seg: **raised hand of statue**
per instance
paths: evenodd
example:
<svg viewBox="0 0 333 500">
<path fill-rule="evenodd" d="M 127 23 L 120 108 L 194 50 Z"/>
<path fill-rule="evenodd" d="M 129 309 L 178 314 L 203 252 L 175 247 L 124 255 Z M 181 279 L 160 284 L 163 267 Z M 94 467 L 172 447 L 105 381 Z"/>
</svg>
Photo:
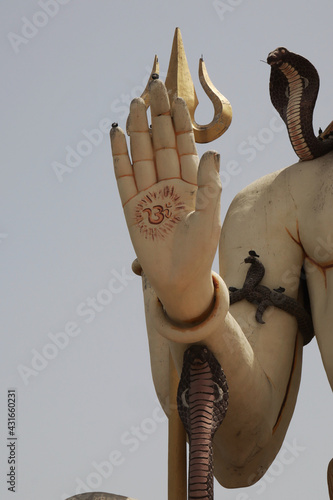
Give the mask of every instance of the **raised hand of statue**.
<svg viewBox="0 0 333 500">
<path fill-rule="evenodd" d="M 139 98 L 131 103 L 129 122 L 130 145 L 132 164 L 130 160 L 124 132 L 117 126 L 111 129 L 111 144 L 116 178 L 126 220 L 133 245 L 141 267 L 162 303 L 169 317 L 176 322 L 195 322 L 207 315 L 212 305 L 214 292 L 211 274 L 212 263 L 215 255 L 221 230 L 220 213 L 220 202 L 221 184 L 219 176 L 219 155 L 213 151 L 205 153 L 199 163 L 189 114 L 184 100 L 177 98 L 170 108 L 167 90 L 161 80 L 152 80 L 150 87 L 150 97 L 152 128 L 148 126 L 145 102 Z"/>
</svg>

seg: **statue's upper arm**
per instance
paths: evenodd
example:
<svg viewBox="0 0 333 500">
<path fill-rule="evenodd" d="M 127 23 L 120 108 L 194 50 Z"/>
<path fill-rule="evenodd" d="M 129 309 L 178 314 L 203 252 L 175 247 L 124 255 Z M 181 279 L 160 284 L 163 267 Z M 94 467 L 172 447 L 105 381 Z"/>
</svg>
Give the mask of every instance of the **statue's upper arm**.
<svg viewBox="0 0 333 500">
<path fill-rule="evenodd" d="M 288 190 L 288 179 L 287 170 L 271 174 L 260 179 L 246 188 L 237 195 L 231 204 L 227 214 L 222 228 L 219 253 L 220 261 L 220 274 L 229 286 L 240 287 L 243 283 L 248 267 L 244 262 L 250 250 L 254 250 L 260 257 L 266 271 L 262 284 L 274 288 L 282 287 L 286 289 L 286 293 L 295 298 L 298 292 L 297 277 L 300 273 L 303 260 L 302 250 L 292 237 L 297 234 L 297 219 L 293 199 Z M 290 279 L 292 273 L 296 277 L 296 281 Z"/>
</svg>

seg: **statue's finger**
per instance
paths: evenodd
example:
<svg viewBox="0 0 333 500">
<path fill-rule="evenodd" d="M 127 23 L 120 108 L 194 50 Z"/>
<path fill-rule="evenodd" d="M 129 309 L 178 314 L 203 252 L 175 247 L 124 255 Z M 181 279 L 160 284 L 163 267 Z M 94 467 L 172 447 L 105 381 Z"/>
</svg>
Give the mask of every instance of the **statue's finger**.
<svg viewBox="0 0 333 500">
<path fill-rule="evenodd" d="M 158 180 L 174 178 L 180 178 L 180 168 L 176 144 L 176 140 L 171 116 L 169 100 L 166 88 L 161 80 L 153 80 L 150 86 L 151 112 L 152 118 L 152 129 L 153 143 Z"/>
<path fill-rule="evenodd" d="M 199 163 L 199 159 L 197 153 L 191 119 L 186 103 L 182 98 L 176 98 L 172 107 L 172 113 L 177 146 L 180 163 L 181 176 L 184 181 L 194 184 L 197 184 L 197 172 Z"/>
<path fill-rule="evenodd" d="M 112 154 L 115 174 L 117 181 L 119 193 L 123 206 L 132 198 L 137 194 L 137 188 L 131 163 L 129 158 L 125 135 L 121 128 L 117 126 L 113 126 L 110 133 Z"/>
<path fill-rule="evenodd" d="M 220 199 L 222 188 L 222 186 L 219 174 L 220 156 L 216 151 L 208 151 L 201 158 L 198 171 L 198 189 L 196 199 L 196 211 L 204 211 L 213 214 L 217 209 L 220 203 Z"/>
<path fill-rule="evenodd" d="M 142 191 L 156 183 L 157 179 L 152 143 L 148 125 L 145 102 L 140 97 L 132 101 L 130 109 L 130 113 L 128 123 L 128 130 L 130 137 L 131 156 L 132 156 L 134 175 L 138 191 Z"/>
</svg>

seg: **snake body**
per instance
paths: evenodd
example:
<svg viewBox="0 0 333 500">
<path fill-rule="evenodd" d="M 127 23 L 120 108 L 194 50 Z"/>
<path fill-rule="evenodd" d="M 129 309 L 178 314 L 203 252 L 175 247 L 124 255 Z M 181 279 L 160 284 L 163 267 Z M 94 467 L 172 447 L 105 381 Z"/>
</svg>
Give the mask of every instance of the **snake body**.
<svg viewBox="0 0 333 500">
<path fill-rule="evenodd" d="M 190 448 L 189 457 L 188 500 L 213 500 L 213 456 L 212 441 L 215 433 L 224 419 L 228 405 L 228 387 L 225 375 L 219 363 L 207 347 L 194 344 L 186 350 L 184 354 L 183 367 L 177 395 L 177 401 L 179 414 L 188 435 Z"/>
<path fill-rule="evenodd" d="M 272 290 L 260 283 L 265 273 L 265 269 L 263 265 L 259 260 L 255 251 L 251 250 L 248 257 L 244 258 L 245 263 L 251 264 L 247 274 L 242 288 L 238 289 L 234 287 L 229 287 L 230 295 L 230 305 L 244 299 L 251 303 L 257 305 L 256 315 L 256 319 L 259 323 L 264 324 L 263 315 L 266 309 L 270 306 L 274 306 L 296 317 L 299 329 L 303 337 L 303 341 L 304 345 L 308 344 L 314 335 L 313 325 L 311 316 L 298 301 L 284 294 L 284 288 L 280 287 Z"/>
<path fill-rule="evenodd" d="M 327 478 L 329 493 L 330 500 L 333 500 L 333 458 L 329 463 L 327 473 Z"/>
<path fill-rule="evenodd" d="M 301 56 L 291 52 L 282 46 L 269 53 L 267 59 L 267 63 L 271 65 L 270 88 L 270 94 L 272 103 L 279 113 L 287 127 L 291 143 L 296 153 L 301 160 L 309 160 L 323 155 L 333 149 L 333 137 L 332 132 L 333 126 L 333 122 L 329 125 L 325 131 L 316 137 L 313 130 L 313 112 L 319 89 L 319 77 L 316 69 L 308 60 Z"/>
</svg>

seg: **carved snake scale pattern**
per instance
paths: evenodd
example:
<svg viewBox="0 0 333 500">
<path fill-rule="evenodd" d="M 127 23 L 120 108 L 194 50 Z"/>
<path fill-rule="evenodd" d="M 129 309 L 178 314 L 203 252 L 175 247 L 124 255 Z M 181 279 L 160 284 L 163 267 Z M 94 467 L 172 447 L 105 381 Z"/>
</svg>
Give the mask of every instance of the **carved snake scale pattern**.
<svg viewBox="0 0 333 500">
<path fill-rule="evenodd" d="M 215 433 L 224 419 L 228 405 L 228 387 L 225 375 L 219 363 L 207 347 L 195 344 L 188 348 L 184 354 L 183 368 L 179 385 L 177 397 L 178 412 L 189 437 L 190 451 L 189 461 L 188 500 L 213 500 L 213 458 L 212 441 Z"/>
</svg>

